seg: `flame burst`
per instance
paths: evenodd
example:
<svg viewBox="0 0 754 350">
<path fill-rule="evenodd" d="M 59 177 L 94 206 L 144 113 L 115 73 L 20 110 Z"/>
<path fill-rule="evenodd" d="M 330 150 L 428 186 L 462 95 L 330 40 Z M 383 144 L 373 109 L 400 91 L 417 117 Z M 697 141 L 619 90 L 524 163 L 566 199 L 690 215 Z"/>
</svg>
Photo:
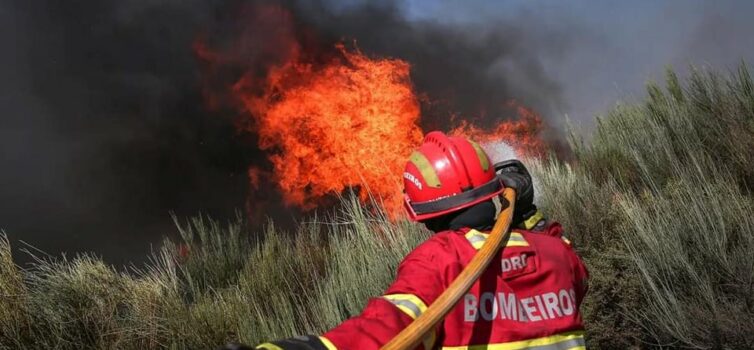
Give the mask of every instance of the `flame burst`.
<svg viewBox="0 0 754 350">
<path fill-rule="evenodd" d="M 260 187 L 260 176 L 270 177 L 279 187 L 286 203 L 307 209 L 315 207 L 326 197 L 339 194 L 348 188 L 357 189 L 362 200 L 367 200 L 370 193 L 381 200 L 387 213 L 394 218 L 402 212 L 402 171 L 408 156 L 421 143 L 423 132 L 419 127 L 420 107 L 410 79 L 408 62 L 397 59 L 368 58 L 357 50 L 348 50 L 337 44 L 335 54 L 311 64 L 311 55 L 305 60 L 302 47 L 293 39 L 291 31 L 277 30 L 276 42 L 282 53 L 276 57 L 281 63 L 270 65 L 261 79 L 258 70 L 251 69 L 232 86 L 233 98 L 241 102 L 247 119 L 239 128 L 258 135 L 260 148 L 268 152 L 273 168 L 271 174 L 250 166 L 249 179 L 252 189 Z M 503 141 L 514 147 L 519 154 L 534 155 L 542 154 L 546 148 L 537 135 L 542 127 L 541 117 L 521 106 L 512 106 L 517 110 L 518 120 L 504 121 L 489 130 L 482 129 L 465 121 L 451 131 L 452 135 L 468 137 L 483 143 Z M 243 59 L 213 52 L 200 41 L 195 44 L 195 51 L 211 73 L 224 65 L 236 64 Z M 283 22 L 275 28 L 286 28 L 292 20 L 287 12 L 273 8 L 275 16 L 264 16 L 262 23 L 272 17 Z M 215 95 L 204 93 L 211 105 L 216 104 Z"/>
<path fill-rule="evenodd" d="M 274 167 L 274 175 L 287 203 L 311 209 L 323 197 L 339 193 L 348 188 L 361 188 L 360 197 L 367 200 L 368 191 L 382 198 L 388 212 L 396 212 L 400 206 L 400 174 L 405 161 L 416 144 L 421 141 L 423 131 L 418 127 L 419 105 L 409 80 L 409 65 L 403 61 L 392 59 L 369 59 L 357 51 L 349 52 L 339 45 L 341 56 L 320 67 L 300 62 L 295 58 L 270 70 L 259 95 L 253 81 L 242 79 L 235 85 L 234 90 L 254 119 L 253 128 L 260 138 L 260 147 L 271 152 L 270 159 Z"/>
<path fill-rule="evenodd" d="M 450 135 L 457 136 L 462 136 L 483 144 L 498 142 L 504 142 L 513 148 L 517 154 L 534 157 L 541 157 L 546 153 L 547 149 L 543 141 L 539 136 L 543 129 L 544 125 L 540 116 L 532 110 L 520 105 L 514 101 L 509 101 L 508 106 L 516 111 L 517 119 L 504 121 L 499 123 L 494 127 L 487 130 L 476 126 L 464 120 L 460 122 L 459 126 L 449 132 Z"/>
</svg>

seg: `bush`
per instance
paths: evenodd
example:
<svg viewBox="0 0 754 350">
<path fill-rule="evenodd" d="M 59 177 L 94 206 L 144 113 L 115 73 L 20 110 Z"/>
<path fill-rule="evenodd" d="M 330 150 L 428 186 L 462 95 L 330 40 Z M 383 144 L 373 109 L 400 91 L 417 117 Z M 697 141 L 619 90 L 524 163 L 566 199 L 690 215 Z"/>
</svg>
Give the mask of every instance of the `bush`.
<svg viewBox="0 0 754 350">
<path fill-rule="evenodd" d="M 594 310 L 591 306 L 602 301 L 587 300 L 587 316 L 595 317 L 594 311 L 618 309 L 602 321 L 632 319 L 631 334 L 616 338 L 604 337 L 611 334 L 597 318 L 590 321 L 600 332 L 590 332 L 592 343 L 608 347 L 623 346 L 620 341 L 633 337 L 637 346 L 713 348 L 751 348 L 754 344 L 754 336 L 744 329 L 754 329 L 754 313 L 752 308 L 754 257 L 751 253 L 754 234 L 750 216 L 754 165 L 754 97 L 751 78 L 744 64 L 736 72 L 725 78 L 716 73 L 693 69 L 686 86 L 682 86 L 673 72 L 668 70 L 665 91 L 655 84 L 648 85 L 648 100 L 642 105 L 618 107 L 599 120 L 591 144 L 572 137 L 580 181 L 590 179 L 600 188 L 613 194 L 612 200 L 600 199 L 618 215 L 604 229 L 608 239 L 598 237 L 598 245 L 585 250 L 585 256 L 593 271 L 600 275 L 616 267 L 604 268 L 603 261 L 591 253 L 596 250 L 597 256 L 613 250 L 616 257 L 627 257 L 621 273 L 603 282 L 616 284 L 622 298 Z M 555 185 L 544 189 L 546 196 L 556 192 Z M 593 230 L 578 231 L 594 240 Z M 633 292 L 638 288 L 642 292 L 637 300 Z M 561 209 L 557 215 L 573 215 Z M 598 291 L 594 297 L 604 297 Z M 590 207 L 586 211 L 599 211 Z"/>
</svg>

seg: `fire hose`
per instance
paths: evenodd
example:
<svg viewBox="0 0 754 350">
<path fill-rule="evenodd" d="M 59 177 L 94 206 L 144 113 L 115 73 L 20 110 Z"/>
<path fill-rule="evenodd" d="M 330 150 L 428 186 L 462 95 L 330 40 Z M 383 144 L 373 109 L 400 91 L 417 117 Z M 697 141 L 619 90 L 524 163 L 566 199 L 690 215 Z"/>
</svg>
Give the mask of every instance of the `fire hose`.
<svg viewBox="0 0 754 350">
<path fill-rule="evenodd" d="M 415 320 L 380 350 L 408 350 L 416 348 L 422 340 L 451 310 L 460 299 L 478 279 L 482 273 L 489 265 L 495 255 L 508 239 L 510 225 L 512 221 L 516 195 L 515 189 L 507 188 L 503 191 L 503 196 L 508 203 L 507 207 L 501 211 L 489 236 L 480 250 L 472 259 L 466 267 L 443 293 Z"/>
</svg>

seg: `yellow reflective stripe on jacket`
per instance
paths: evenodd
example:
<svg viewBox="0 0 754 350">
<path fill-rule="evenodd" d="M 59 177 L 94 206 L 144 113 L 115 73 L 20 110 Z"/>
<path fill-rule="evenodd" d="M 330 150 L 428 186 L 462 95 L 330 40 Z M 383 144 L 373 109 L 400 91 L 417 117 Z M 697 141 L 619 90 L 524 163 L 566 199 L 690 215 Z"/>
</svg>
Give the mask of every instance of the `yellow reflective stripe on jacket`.
<svg viewBox="0 0 754 350">
<path fill-rule="evenodd" d="M 506 247 L 510 247 L 521 246 L 525 247 L 529 246 L 528 242 L 526 241 L 521 233 L 517 232 L 511 232 L 509 238 L 507 242 Z"/>
<path fill-rule="evenodd" d="M 319 339 L 326 348 L 326 349 L 331 350 L 337 350 L 337 347 L 328 339 L 323 336 L 319 336 Z"/>
<path fill-rule="evenodd" d="M 443 347 L 442 350 L 581 350 L 585 349 L 584 331 L 574 331 L 551 336 L 507 343 L 470 345 L 466 346 Z"/>
<path fill-rule="evenodd" d="M 528 230 L 530 230 L 536 226 L 540 221 L 544 219 L 544 216 L 541 211 L 537 210 L 534 214 L 520 224 L 519 223 L 519 227 Z"/>
<path fill-rule="evenodd" d="M 466 238 L 473 247 L 478 250 L 483 246 L 489 234 L 483 233 L 472 229 L 465 234 Z M 529 246 L 528 242 L 524 238 L 521 233 L 517 232 L 511 232 L 508 240 L 505 247 L 525 246 L 523 247 Z"/>
<path fill-rule="evenodd" d="M 413 319 L 418 318 L 427 309 L 427 305 L 418 297 L 412 294 L 392 294 L 388 295 L 384 295 L 383 297 L 409 316 Z M 432 349 L 436 340 L 436 334 L 434 330 L 429 332 L 422 342 L 426 350 Z"/>
<path fill-rule="evenodd" d="M 260 349 L 265 350 L 263 349 L 270 350 L 283 350 L 282 348 L 274 344 L 270 343 L 264 343 L 259 345 L 254 349 Z"/>
<path fill-rule="evenodd" d="M 424 312 L 427 308 L 426 304 L 419 298 L 412 294 L 392 294 L 383 296 L 383 297 L 389 301 L 397 307 L 402 311 L 407 314 L 413 319 L 415 319 Z"/>
</svg>

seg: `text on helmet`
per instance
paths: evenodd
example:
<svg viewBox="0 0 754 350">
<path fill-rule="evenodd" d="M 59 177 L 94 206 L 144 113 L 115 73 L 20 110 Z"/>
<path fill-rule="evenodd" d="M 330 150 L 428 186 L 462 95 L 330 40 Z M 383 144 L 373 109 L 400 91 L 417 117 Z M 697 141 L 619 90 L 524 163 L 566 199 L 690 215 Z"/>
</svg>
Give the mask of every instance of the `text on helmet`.
<svg viewBox="0 0 754 350">
<path fill-rule="evenodd" d="M 421 190 L 422 189 L 422 185 L 421 181 L 413 175 L 408 172 L 404 172 L 403 175 L 404 179 L 408 180 L 409 181 L 414 184 L 417 188 Z"/>
</svg>

